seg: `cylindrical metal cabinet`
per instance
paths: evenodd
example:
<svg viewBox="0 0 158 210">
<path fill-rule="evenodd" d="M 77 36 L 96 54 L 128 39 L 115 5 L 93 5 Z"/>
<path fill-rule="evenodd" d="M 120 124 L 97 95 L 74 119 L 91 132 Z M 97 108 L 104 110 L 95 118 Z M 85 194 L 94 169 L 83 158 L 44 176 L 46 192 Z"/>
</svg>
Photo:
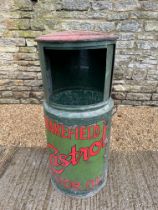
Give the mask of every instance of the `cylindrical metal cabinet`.
<svg viewBox="0 0 158 210">
<path fill-rule="evenodd" d="M 101 189 L 106 183 L 108 164 L 108 157 L 110 136 L 111 120 L 113 104 L 111 97 L 111 89 L 114 64 L 115 47 L 116 37 L 112 35 L 98 32 L 61 32 L 42 36 L 37 39 L 38 43 L 44 88 L 45 98 L 44 105 L 45 123 L 49 154 L 49 166 L 52 182 L 55 187 L 61 191 L 72 196 L 81 197 L 85 197 L 93 195 Z"/>
</svg>

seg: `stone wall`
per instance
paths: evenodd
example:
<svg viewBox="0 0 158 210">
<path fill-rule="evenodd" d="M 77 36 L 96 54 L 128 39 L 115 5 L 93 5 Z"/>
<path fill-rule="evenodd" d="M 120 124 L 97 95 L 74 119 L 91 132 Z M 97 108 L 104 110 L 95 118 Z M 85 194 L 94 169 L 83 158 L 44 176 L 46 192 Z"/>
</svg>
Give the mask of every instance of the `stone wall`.
<svg viewBox="0 0 158 210">
<path fill-rule="evenodd" d="M 139 0 L 49 0 L 9 0 L 7 1 L 0 1 L 0 91 L 0 103 L 40 103 L 43 97 L 41 76 L 36 43 L 34 39 L 39 35 L 54 31 L 67 30 L 76 30 L 80 29 L 85 30 L 115 32 L 119 37 L 117 45 L 115 68 L 113 87 L 113 95 L 116 104 L 147 105 L 158 105 L 158 0 L 143 1 Z"/>
</svg>

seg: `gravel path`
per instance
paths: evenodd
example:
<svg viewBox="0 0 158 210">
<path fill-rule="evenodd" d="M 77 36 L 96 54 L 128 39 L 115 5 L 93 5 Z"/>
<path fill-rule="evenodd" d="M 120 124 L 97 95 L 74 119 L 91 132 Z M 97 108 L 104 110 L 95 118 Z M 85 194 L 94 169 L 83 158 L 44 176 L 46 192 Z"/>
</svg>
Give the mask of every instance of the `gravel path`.
<svg viewBox="0 0 158 210">
<path fill-rule="evenodd" d="M 158 150 L 158 108 L 154 107 L 142 107 L 122 106 L 118 106 L 117 111 L 113 118 L 112 123 L 112 129 L 111 150 L 124 151 L 147 150 L 151 150 L 153 151 Z M 43 114 L 43 110 L 41 105 L 22 105 L 0 105 L 0 119 L 1 123 L 0 130 L 0 145 L 4 145 L 13 146 L 13 145 L 25 147 L 46 147 L 46 140 L 45 136 Z"/>
</svg>

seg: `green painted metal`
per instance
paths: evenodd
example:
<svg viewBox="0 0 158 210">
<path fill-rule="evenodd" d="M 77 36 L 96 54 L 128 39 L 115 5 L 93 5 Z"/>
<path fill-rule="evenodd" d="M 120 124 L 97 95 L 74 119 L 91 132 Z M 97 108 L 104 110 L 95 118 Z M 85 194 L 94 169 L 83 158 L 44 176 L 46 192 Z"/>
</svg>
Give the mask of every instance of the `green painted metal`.
<svg viewBox="0 0 158 210">
<path fill-rule="evenodd" d="M 111 115 L 113 104 L 111 98 L 107 103 L 101 106 L 96 108 L 92 107 L 92 111 L 90 108 L 84 110 L 70 111 L 63 109 L 58 109 L 58 107 L 53 107 L 53 108 L 46 103 L 44 103 L 44 109 L 46 125 L 46 131 L 48 144 L 50 154 L 49 164 L 50 162 L 50 172 L 52 176 L 52 182 L 57 188 L 63 192 L 72 196 L 84 197 L 92 195 L 105 186 L 106 181 L 107 177 L 108 161 L 109 146 L 110 140 Z M 68 129 L 73 130 L 77 129 L 78 135 L 74 135 L 68 136 Z M 100 129 L 99 134 L 94 138 L 93 132 L 95 128 Z M 85 138 L 84 140 L 80 138 L 81 134 L 81 128 L 84 128 L 85 133 L 81 136 Z M 76 163 L 74 165 L 71 159 L 76 159 Z M 65 160 L 71 162 L 67 167 Z M 72 150 L 75 146 L 76 148 L 72 155 Z M 63 155 L 63 159 L 60 159 L 61 154 Z M 90 130 L 89 139 L 88 137 L 88 133 Z M 64 171 L 58 174 L 60 170 Z M 56 159 L 58 159 L 58 163 L 57 164 Z M 56 126 L 56 131 L 54 127 L 54 126 Z M 64 134 L 62 133 L 64 128 Z M 76 152 L 76 157 L 74 158 L 75 154 Z M 90 151 L 93 149 L 92 153 Z"/>
<path fill-rule="evenodd" d="M 77 197 L 85 197 L 93 195 L 105 186 L 107 177 L 110 136 L 111 122 L 113 102 L 110 96 L 111 94 L 111 87 L 114 62 L 115 44 L 115 40 L 99 40 L 82 41 L 69 41 L 63 42 L 38 40 L 38 43 L 45 95 L 44 108 L 46 132 L 49 154 L 49 166 L 52 183 L 57 189 L 66 194 Z M 61 75 L 61 80 L 56 88 L 52 81 L 52 79 L 55 75 L 51 75 L 58 62 L 61 62 L 60 69 L 56 69 L 56 75 L 63 74 L 66 76 L 62 68 L 68 69 L 70 67 L 62 66 L 62 59 L 54 63 L 53 52 L 64 52 L 66 57 L 68 55 L 67 51 L 79 52 L 77 51 L 87 52 L 82 55 L 89 56 L 84 58 L 67 57 L 67 59 L 76 59 L 77 63 L 73 64 L 72 70 L 77 68 L 76 72 L 81 71 L 79 76 L 88 70 L 89 77 L 86 76 L 83 80 L 83 87 L 82 84 L 82 79 L 78 81 L 72 78 L 69 79 L 71 83 L 63 88 L 64 79 Z M 91 50 L 104 49 L 106 50 L 97 52 L 105 52 L 105 78 L 101 81 L 104 81 L 103 87 L 99 86 L 99 82 L 92 84 L 89 78 L 101 78 L 101 77 L 90 76 L 93 72 L 93 66 L 91 66 L 91 60 L 82 62 L 77 62 L 81 59 L 95 59 Z M 100 56 L 104 56 L 96 54 L 96 59 L 100 59 Z M 97 69 L 96 73 L 99 74 L 101 69 Z M 75 87 L 74 81 L 80 85 Z M 78 68 L 75 65 L 82 65 Z M 81 55 L 77 53 L 76 57 Z M 96 67 L 97 68 L 97 63 L 95 63 Z"/>
<path fill-rule="evenodd" d="M 104 100 L 108 100 L 108 97 L 109 99 L 111 92 L 110 94 L 112 79 L 113 69 L 114 55 L 115 45 L 109 44 L 107 47 L 107 53 L 106 62 L 105 77 L 104 92 Z"/>
</svg>

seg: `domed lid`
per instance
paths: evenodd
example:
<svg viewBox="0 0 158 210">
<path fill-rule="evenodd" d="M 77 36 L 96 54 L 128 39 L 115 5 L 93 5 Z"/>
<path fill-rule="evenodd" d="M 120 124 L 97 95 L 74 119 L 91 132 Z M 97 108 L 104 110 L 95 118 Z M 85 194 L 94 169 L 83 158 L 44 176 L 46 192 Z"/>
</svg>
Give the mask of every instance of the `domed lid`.
<svg viewBox="0 0 158 210">
<path fill-rule="evenodd" d="M 89 41 L 109 41 L 116 40 L 118 38 L 117 36 L 110 33 L 99 32 L 85 31 L 65 31 L 61 32 L 55 32 L 51 34 L 43 35 L 37 38 L 36 41 L 41 42 L 72 42 Z"/>
</svg>

